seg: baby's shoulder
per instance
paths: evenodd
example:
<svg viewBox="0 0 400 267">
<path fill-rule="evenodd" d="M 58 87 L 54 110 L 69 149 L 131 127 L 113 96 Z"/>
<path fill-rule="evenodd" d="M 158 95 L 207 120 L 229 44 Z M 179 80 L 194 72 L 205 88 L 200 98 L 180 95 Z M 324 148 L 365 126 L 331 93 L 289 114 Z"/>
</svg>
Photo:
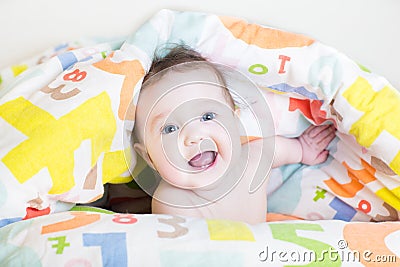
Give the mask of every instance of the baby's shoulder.
<svg viewBox="0 0 400 267">
<path fill-rule="evenodd" d="M 265 141 L 264 139 L 260 137 L 249 141 L 242 144 L 242 147 L 244 152 L 249 154 L 250 158 L 254 152 L 261 152 L 263 149 L 264 144 L 265 146 Z"/>
<path fill-rule="evenodd" d="M 247 149 L 243 149 L 244 152 L 241 159 L 246 160 L 246 171 L 244 174 L 245 180 L 252 183 L 252 182 L 256 175 L 261 176 L 256 178 L 262 181 L 267 177 L 272 165 L 274 155 L 274 151 L 275 147 L 273 142 L 270 140 L 262 139 L 258 139 L 253 141 L 246 144 Z"/>
</svg>

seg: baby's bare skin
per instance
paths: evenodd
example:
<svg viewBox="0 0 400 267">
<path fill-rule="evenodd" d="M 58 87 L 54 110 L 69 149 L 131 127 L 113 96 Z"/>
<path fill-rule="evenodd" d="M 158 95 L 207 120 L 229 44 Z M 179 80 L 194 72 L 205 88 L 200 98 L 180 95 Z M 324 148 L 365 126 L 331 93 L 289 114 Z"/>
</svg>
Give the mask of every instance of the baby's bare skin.
<svg viewBox="0 0 400 267">
<path fill-rule="evenodd" d="M 227 172 L 225 176 L 220 178 L 218 182 L 206 189 L 202 188 L 191 190 L 183 189 L 173 186 L 162 180 L 155 193 L 152 204 L 152 213 L 176 214 L 176 215 L 224 219 L 243 221 L 250 223 L 257 223 L 265 221 L 267 204 L 266 197 L 266 191 L 267 177 L 263 177 L 264 180 L 259 189 L 252 193 L 249 192 L 250 185 L 254 177 L 254 172 L 257 168 L 262 152 L 261 145 L 262 141 L 253 141 L 242 146 L 241 161 L 248 161 L 248 165 L 244 173 L 241 167 L 237 165 Z M 190 207 L 183 207 L 168 205 L 163 202 L 176 202 L 170 198 L 178 197 L 186 198 L 185 202 L 193 205 Z M 247 160 L 247 150 L 252 157 Z M 207 203 L 197 207 L 198 203 L 205 203 L 205 199 Z M 231 183 L 227 183 L 225 179 L 231 179 Z M 157 199 L 163 200 L 162 202 Z"/>
</svg>

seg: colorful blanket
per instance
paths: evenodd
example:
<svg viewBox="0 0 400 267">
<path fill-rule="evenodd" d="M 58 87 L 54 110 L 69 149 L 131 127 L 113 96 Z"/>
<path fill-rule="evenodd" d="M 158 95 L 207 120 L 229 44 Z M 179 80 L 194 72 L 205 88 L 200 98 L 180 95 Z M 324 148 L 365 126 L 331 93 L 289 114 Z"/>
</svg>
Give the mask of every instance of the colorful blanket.
<svg viewBox="0 0 400 267">
<path fill-rule="evenodd" d="M 269 211 L 294 216 L 308 220 L 323 219 L 338 219 L 346 221 L 371 221 L 398 220 L 400 205 L 400 123 L 400 94 L 383 78 L 374 74 L 334 49 L 308 37 L 262 26 L 234 18 L 194 12 L 178 12 L 162 10 L 126 39 L 97 44 L 77 44 L 60 46 L 26 65 L 16 65 L 1 72 L 0 103 L 0 218 L 4 220 L 17 220 L 67 210 L 75 203 L 88 203 L 102 197 L 104 183 L 124 183 L 133 180 L 127 164 L 135 165 L 137 161 L 130 148 L 129 137 L 134 124 L 135 96 L 140 89 L 143 76 L 147 70 L 157 47 L 166 43 L 185 43 L 213 61 L 228 65 L 245 74 L 267 93 L 274 120 L 277 135 L 296 136 L 311 124 L 334 123 L 338 130 L 337 137 L 329 146 L 330 156 L 326 162 L 317 166 L 291 165 L 274 170 L 270 180 Z M 143 171 L 143 166 L 137 163 L 134 177 Z"/>
<path fill-rule="evenodd" d="M 347 222 L 334 220 L 318 221 L 299 221 L 271 222 L 252 226 L 241 222 L 197 219 L 166 215 L 151 215 L 115 214 L 108 212 L 72 211 L 43 216 L 11 224 L 0 229 L 0 261 L 2 266 L 74 266 L 221 266 L 248 267 L 259 266 L 398 266 L 400 259 L 399 243 L 400 239 L 400 224 L 392 222 L 378 223 L 356 222 Z"/>
</svg>

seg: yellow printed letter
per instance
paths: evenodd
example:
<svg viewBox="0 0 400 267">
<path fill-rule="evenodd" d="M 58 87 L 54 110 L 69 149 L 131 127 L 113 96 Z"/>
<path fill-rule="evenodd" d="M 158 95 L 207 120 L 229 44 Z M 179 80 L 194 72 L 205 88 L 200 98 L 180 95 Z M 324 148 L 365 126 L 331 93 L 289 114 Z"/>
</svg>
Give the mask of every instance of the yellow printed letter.
<svg viewBox="0 0 400 267">
<path fill-rule="evenodd" d="M 20 183 L 24 183 L 43 168 L 48 168 L 53 184 L 49 194 L 58 194 L 66 192 L 74 186 L 74 152 L 84 140 L 91 140 L 91 164 L 94 165 L 101 153 L 109 151 L 113 137 L 116 131 L 116 123 L 112 110 L 109 96 L 104 92 L 99 95 L 88 100 L 71 112 L 57 119 L 47 112 L 21 97 L 6 103 L 0 106 L 0 117 L 27 136 L 28 138 L 13 148 L 2 160 Z"/>
</svg>

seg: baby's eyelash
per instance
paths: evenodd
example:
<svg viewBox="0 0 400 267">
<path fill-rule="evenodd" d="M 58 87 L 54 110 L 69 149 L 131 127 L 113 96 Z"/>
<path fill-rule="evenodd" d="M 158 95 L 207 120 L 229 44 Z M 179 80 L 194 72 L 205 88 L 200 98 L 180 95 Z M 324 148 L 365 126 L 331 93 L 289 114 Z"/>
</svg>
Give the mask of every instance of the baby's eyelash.
<svg viewBox="0 0 400 267">
<path fill-rule="evenodd" d="M 164 126 L 160 128 L 160 130 L 162 134 L 170 134 L 178 130 L 179 130 L 179 126 L 173 124 L 169 124 Z"/>
<path fill-rule="evenodd" d="M 200 120 L 203 121 L 207 121 L 215 119 L 215 118 L 217 115 L 216 113 L 212 112 L 207 112 L 203 114 Z"/>
<path fill-rule="evenodd" d="M 179 130 L 181 128 L 177 125 L 173 124 L 165 124 L 167 125 L 163 125 L 160 129 L 160 133 L 163 134 L 171 134 Z M 216 118 L 217 114 L 214 112 L 206 112 L 200 117 L 200 121 L 203 122 L 213 120 Z"/>
</svg>

